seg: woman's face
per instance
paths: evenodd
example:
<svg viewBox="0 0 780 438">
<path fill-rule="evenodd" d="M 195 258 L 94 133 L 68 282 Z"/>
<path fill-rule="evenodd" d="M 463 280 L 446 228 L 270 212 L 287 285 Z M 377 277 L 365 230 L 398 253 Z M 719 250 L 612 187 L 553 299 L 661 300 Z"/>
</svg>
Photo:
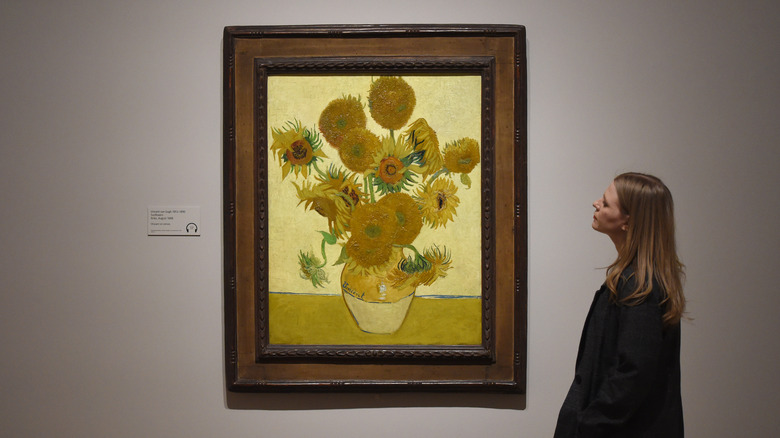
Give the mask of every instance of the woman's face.
<svg viewBox="0 0 780 438">
<path fill-rule="evenodd" d="M 624 238 L 629 216 L 623 213 L 620 206 L 614 182 L 612 182 L 600 199 L 596 200 L 593 204 L 595 211 L 592 224 L 593 229 L 608 235 L 614 242 L 616 238 L 621 241 Z"/>
</svg>

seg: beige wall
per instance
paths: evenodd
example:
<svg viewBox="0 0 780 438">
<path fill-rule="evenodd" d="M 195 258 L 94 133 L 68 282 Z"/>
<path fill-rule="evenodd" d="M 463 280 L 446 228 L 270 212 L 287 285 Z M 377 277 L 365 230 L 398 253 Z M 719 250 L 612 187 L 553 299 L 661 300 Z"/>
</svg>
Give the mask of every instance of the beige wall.
<svg viewBox="0 0 780 438">
<path fill-rule="evenodd" d="M 557 412 L 571 378 L 580 329 L 591 297 L 615 251 L 608 240 L 590 230 L 591 205 L 617 172 L 633 169 L 656 173 L 666 181 L 676 196 L 680 252 L 688 268 L 687 292 L 693 321 L 683 325 L 683 391 L 688 437 L 768 437 L 780 434 L 780 381 L 776 369 L 780 356 L 779 235 L 780 93 L 780 3 L 773 1 L 395 1 L 391 2 L 217 1 L 7 1 L 0 5 L 0 365 L 0 422 L 4 436 L 212 437 L 216 436 L 319 437 L 551 437 Z M 225 24 L 397 23 L 456 22 L 526 24 L 529 59 L 529 352 L 526 410 L 519 410 L 519 398 L 493 395 L 345 394 L 227 396 L 223 383 L 221 231 L 221 34 Z M 146 237 L 146 207 L 160 205 L 200 205 L 201 238 Z"/>
</svg>

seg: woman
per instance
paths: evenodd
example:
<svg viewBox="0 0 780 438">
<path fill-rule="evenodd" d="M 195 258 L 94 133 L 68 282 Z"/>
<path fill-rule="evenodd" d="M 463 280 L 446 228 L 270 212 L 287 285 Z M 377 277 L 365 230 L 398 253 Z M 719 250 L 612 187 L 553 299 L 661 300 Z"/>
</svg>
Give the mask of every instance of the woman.
<svg viewBox="0 0 780 438">
<path fill-rule="evenodd" d="M 617 259 L 607 268 L 606 281 L 596 293 L 585 323 L 576 362 L 575 377 L 560 411 L 554 438 L 576 437 L 581 438 L 601 437 L 628 438 L 654 437 L 671 438 L 682 437 L 684 433 L 680 384 L 680 320 L 686 305 L 682 289 L 683 267 L 676 254 L 672 195 L 667 187 L 656 177 L 637 173 L 624 173 L 615 178 L 601 198 L 593 203 L 595 210 L 591 227 L 611 238 L 617 250 Z"/>
</svg>

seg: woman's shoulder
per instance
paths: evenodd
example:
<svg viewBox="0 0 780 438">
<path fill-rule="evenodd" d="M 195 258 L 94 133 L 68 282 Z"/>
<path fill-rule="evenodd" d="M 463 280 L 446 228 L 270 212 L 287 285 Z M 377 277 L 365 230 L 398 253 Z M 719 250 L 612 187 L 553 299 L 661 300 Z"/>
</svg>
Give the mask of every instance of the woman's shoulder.
<svg viewBox="0 0 780 438">
<path fill-rule="evenodd" d="M 620 273 L 618 284 L 618 292 L 628 290 L 632 290 L 632 291 L 636 289 L 636 270 L 633 264 L 624 268 Z"/>
<path fill-rule="evenodd" d="M 621 272 L 621 280 L 627 281 L 633 277 L 635 273 L 636 269 L 635 265 L 632 263 L 625 267 Z"/>
<path fill-rule="evenodd" d="M 618 299 L 622 300 L 632 295 L 638 290 L 645 290 L 644 284 L 638 288 L 637 279 L 636 267 L 632 264 L 623 269 L 620 275 L 617 290 Z M 653 276 L 651 283 L 651 289 L 648 295 L 654 301 L 658 303 L 663 295 L 660 285 Z"/>
</svg>

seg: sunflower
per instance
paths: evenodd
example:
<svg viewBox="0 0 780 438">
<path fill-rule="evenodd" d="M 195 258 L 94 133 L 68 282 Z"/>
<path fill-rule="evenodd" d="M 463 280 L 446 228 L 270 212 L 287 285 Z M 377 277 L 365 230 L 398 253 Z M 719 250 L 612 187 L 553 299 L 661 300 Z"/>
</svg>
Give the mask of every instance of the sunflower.
<svg viewBox="0 0 780 438">
<path fill-rule="evenodd" d="M 369 269 L 378 267 L 387 263 L 390 259 L 393 247 L 389 245 L 374 245 L 368 244 L 360 239 L 350 238 L 345 244 L 346 252 L 350 259 L 357 266 L 349 268 L 352 270 L 358 270 L 364 273 L 374 273 Z"/>
<path fill-rule="evenodd" d="M 405 133 L 407 146 L 415 152 L 413 156 L 416 165 L 414 169 L 423 175 L 423 179 L 441 169 L 444 163 L 439 147 L 439 142 L 435 131 L 430 127 L 425 119 L 421 118 L 411 124 Z"/>
<path fill-rule="evenodd" d="M 352 128 L 344 137 L 339 150 L 339 155 L 342 161 L 347 168 L 355 172 L 362 173 L 369 169 L 374 161 L 374 155 L 381 150 L 381 141 L 375 134 L 364 128 Z"/>
<path fill-rule="evenodd" d="M 377 166 L 377 173 L 382 181 L 390 185 L 394 185 L 403 180 L 404 169 L 401 160 L 394 156 L 385 156 L 387 157 L 382 157 L 380 162 Z"/>
<path fill-rule="evenodd" d="M 369 203 L 365 204 L 359 204 L 352 213 L 350 222 L 351 234 L 351 238 L 366 242 L 371 245 L 388 245 L 392 243 L 396 233 L 396 220 L 393 211 L 385 205 L 381 205 L 377 203 Z"/>
<path fill-rule="evenodd" d="M 397 228 L 393 243 L 403 245 L 407 245 L 412 243 L 420 232 L 422 225 L 422 216 L 416 203 L 412 197 L 405 193 L 391 193 L 380 199 L 376 204 L 385 206 L 393 212 L 396 220 Z"/>
<path fill-rule="evenodd" d="M 442 250 L 435 246 L 425 250 L 424 255 L 425 259 L 431 264 L 430 268 L 418 274 L 416 280 L 417 284 L 415 286 L 422 284 L 422 285 L 429 286 L 440 277 L 446 277 L 446 272 L 451 266 L 451 258 L 450 254 L 446 249 L 446 247 Z"/>
<path fill-rule="evenodd" d="M 361 185 L 357 180 L 358 176 L 332 165 L 328 169 L 327 174 L 323 177 L 317 178 L 322 184 L 338 196 L 343 204 L 351 209 L 366 198 L 366 194 L 361 189 Z"/>
<path fill-rule="evenodd" d="M 310 167 L 318 161 L 327 157 L 321 148 L 322 144 L 318 134 L 311 130 L 302 127 L 299 121 L 295 120 L 286 123 L 284 130 L 278 129 L 272 129 L 273 142 L 270 148 L 272 152 L 276 153 L 279 163 L 282 168 L 282 180 L 293 170 L 296 176 L 302 173 L 304 178 L 308 177 Z"/>
<path fill-rule="evenodd" d="M 370 113 L 373 119 L 381 126 L 387 129 L 394 130 L 402 128 L 410 118 L 414 109 L 416 102 L 414 91 L 410 85 L 401 77 L 381 77 L 372 82 L 368 96 L 368 101 Z"/>
<path fill-rule="evenodd" d="M 315 255 L 310 252 L 299 251 L 299 261 L 300 269 L 299 273 L 302 278 L 311 281 L 313 286 L 318 287 L 324 287 L 324 284 L 329 282 L 327 274 L 321 267 L 321 262 Z"/>
<path fill-rule="evenodd" d="M 424 220 L 428 225 L 435 229 L 441 226 L 446 227 L 446 221 L 454 221 L 453 217 L 456 213 L 456 208 L 459 203 L 459 198 L 455 195 L 457 188 L 451 180 L 444 178 L 440 178 L 426 184 L 417 190 L 415 199 L 419 206 Z"/>
<path fill-rule="evenodd" d="M 473 170 L 476 165 L 480 163 L 480 155 L 479 144 L 476 140 L 466 137 L 460 139 L 455 142 L 447 144 L 444 149 L 444 164 L 448 171 L 456 173 L 460 173 L 467 174 Z"/>
<path fill-rule="evenodd" d="M 365 128 L 367 120 L 363 106 L 357 98 L 348 95 L 341 98 L 331 101 L 321 113 L 319 121 L 319 130 L 330 144 L 338 149 L 348 131 L 354 128 Z"/>
<path fill-rule="evenodd" d="M 399 192 L 403 190 L 407 190 L 411 184 L 415 183 L 415 175 L 409 166 L 414 158 L 411 149 L 409 149 L 407 144 L 400 139 L 394 140 L 392 136 L 386 136 L 382 138 L 382 148 L 381 153 L 375 155 L 374 161 L 372 165 L 374 179 L 373 180 L 375 186 L 380 194 Z"/>
<path fill-rule="evenodd" d="M 394 288 L 402 288 L 413 284 L 414 279 L 415 279 L 414 275 L 407 272 L 397 266 L 390 270 L 387 274 L 386 278 Z M 400 262 L 402 263 L 407 259 L 404 259 Z"/>
<path fill-rule="evenodd" d="M 392 242 L 395 236 L 397 228 L 394 212 L 384 205 L 375 204 L 359 204 L 353 212 L 350 223 L 351 235 L 346 244 L 346 254 L 359 265 L 366 268 L 386 263 L 389 259 L 392 252 Z"/>
<path fill-rule="evenodd" d="M 418 254 L 404 258 L 388 273 L 387 278 L 394 287 L 406 287 L 408 286 L 417 287 L 421 285 L 429 286 L 439 278 L 446 276 L 446 272 L 451 266 L 451 257 L 445 246 L 442 251 L 437 245 L 432 248 L 426 249 L 423 256 Z"/>
<path fill-rule="evenodd" d="M 300 203 L 304 203 L 305 208 L 315 211 L 319 214 L 327 219 L 330 232 L 338 238 L 343 237 L 349 225 L 351 213 L 351 205 L 345 201 L 340 190 L 336 189 L 330 181 L 324 181 L 320 179 L 320 183 L 316 183 L 307 184 L 305 181 L 300 187 L 294 183 Z"/>
<path fill-rule="evenodd" d="M 367 276 L 372 276 L 384 279 L 386 279 L 389 285 L 397 286 L 393 279 L 387 275 L 397 269 L 397 265 L 399 260 L 403 259 L 403 249 L 398 247 L 388 246 L 389 254 L 385 262 L 365 267 L 360 264 L 355 260 L 347 257 L 346 264 L 346 269 L 351 272 Z"/>
</svg>

